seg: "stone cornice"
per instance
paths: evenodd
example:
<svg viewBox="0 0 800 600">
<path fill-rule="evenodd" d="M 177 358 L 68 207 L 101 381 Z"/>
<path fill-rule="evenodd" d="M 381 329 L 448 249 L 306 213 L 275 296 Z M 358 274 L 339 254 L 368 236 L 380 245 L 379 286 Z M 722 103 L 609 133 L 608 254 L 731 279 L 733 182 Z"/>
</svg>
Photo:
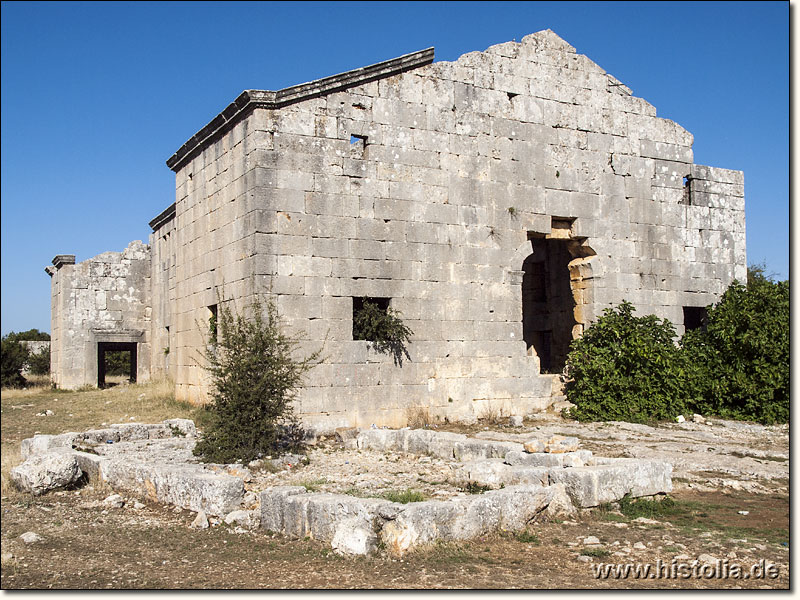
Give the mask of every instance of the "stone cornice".
<svg viewBox="0 0 800 600">
<path fill-rule="evenodd" d="M 166 161 L 167 167 L 176 172 L 201 149 L 206 142 L 226 131 L 255 108 L 277 109 L 304 100 L 317 97 L 394 75 L 432 63 L 434 58 L 434 47 L 423 50 L 378 63 L 277 91 L 259 90 L 245 90 L 231 104 L 191 138 Z"/>
<path fill-rule="evenodd" d="M 152 220 L 149 223 L 149 225 L 154 232 L 158 230 L 161 226 L 168 222 L 175 217 L 176 209 L 176 203 L 174 203 L 163 211 Z"/>
</svg>

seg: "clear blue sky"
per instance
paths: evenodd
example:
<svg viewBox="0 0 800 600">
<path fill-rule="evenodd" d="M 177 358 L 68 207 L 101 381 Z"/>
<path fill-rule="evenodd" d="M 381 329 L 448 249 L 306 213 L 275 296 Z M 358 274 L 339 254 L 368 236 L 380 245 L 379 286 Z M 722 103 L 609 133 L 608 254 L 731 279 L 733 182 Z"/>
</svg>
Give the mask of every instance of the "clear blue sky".
<svg viewBox="0 0 800 600">
<path fill-rule="evenodd" d="M 659 109 L 658 115 L 675 120 L 694 134 L 695 162 L 745 171 L 748 263 L 763 262 L 782 279 L 789 273 L 789 4 L 784 2 L 620 2 L 524 2 L 202 3 L 2 2 L 2 180 L 2 333 L 31 329 L 50 330 L 50 279 L 42 270 L 56 254 L 76 254 L 78 262 L 108 250 L 122 250 L 132 239 L 148 240 L 148 221 L 174 201 L 174 176 L 164 161 L 244 89 L 278 89 L 435 46 L 436 60 L 453 60 L 463 54 L 550 28 Z"/>
</svg>

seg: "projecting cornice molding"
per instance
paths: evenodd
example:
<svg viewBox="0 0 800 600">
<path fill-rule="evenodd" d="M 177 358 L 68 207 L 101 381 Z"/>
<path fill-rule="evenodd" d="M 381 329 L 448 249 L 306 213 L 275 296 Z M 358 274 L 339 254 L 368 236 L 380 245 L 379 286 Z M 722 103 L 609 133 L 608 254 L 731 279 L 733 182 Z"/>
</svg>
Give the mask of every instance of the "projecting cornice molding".
<svg viewBox="0 0 800 600">
<path fill-rule="evenodd" d="M 423 50 L 378 63 L 324 78 L 275 91 L 263 90 L 246 90 L 231 104 L 191 138 L 174 154 L 166 161 L 167 167 L 176 172 L 207 142 L 218 135 L 226 131 L 242 118 L 256 108 L 277 109 L 300 101 L 317 97 L 394 75 L 432 63 L 434 58 L 434 47 Z"/>
</svg>

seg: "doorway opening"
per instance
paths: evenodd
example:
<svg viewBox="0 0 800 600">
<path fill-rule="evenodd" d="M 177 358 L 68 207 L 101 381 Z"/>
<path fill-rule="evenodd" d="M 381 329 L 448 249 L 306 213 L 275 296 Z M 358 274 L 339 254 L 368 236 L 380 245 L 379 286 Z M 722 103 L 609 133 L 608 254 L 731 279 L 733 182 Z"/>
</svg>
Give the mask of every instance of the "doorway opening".
<svg viewBox="0 0 800 600">
<path fill-rule="evenodd" d="M 581 335 L 589 317 L 584 306 L 593 302 L 591 283 L 592 276 L 590 260 L 595 254 L 585 243 L 585 238 L 573 238 L 560 220 L 554 219 L 553 233 L 549 235 L 529 232 L 528 237 L 532 252 L 523 262 L 522 296 L 523 316 L 523 336 L 530 354 L 534 353 L 539 357 L 541 373 L 562 373 L 572 340 Z"/>
<path fill-rule="evenodd" d="M 137 379 L 137 342 L 98 342 L 98 388 L 105 388 L 125 382 L 135 383 Z"/>
</svg>

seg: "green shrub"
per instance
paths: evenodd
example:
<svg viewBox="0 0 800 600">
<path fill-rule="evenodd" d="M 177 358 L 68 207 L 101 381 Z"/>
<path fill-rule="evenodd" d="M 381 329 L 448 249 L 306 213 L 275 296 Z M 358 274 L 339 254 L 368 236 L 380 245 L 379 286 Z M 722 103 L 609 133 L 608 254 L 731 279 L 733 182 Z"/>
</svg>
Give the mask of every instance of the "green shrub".
<svg viewBox="0 0 800 600">
<path fill-rule="evenodd" d="M 265 308 L 257 300 L 251 308 L 252 317 L 236 314 L 226 305 L 220 305 L 214 325 L 217 330 L 208 332 L 216 337 L 216 344 L 209 344 L 206 354 L 211 381 L 211 399 L 204 434 L 194 449 L 195 454 L 210 462 L 248 462 L 261 456 L 282 452 L 297 451 L 302 438 L 302 430 L 293 414 L 291 403 L 305 374 L 319 358 L 319 351 L 303 359 L 297 359 L 293 356 L 298 343 L 280 331 L 280 321 L 274 303 L 270 301 Z"/>
<path fill-rule="evenodd" d="M 3 387 L 11 387 L 16 388 L 25 386 L 26 381 L 21 372 L 27 362 L 29 355 L 28 351 L 12 336 L 16 335 L 12 332 L 2 337 L 0 344 L 0 355 L 2 367 L 0 374 L 0 385 Z"/>
<path fill-rule="evenodd" d="M 353 319 L 353 336 L 355 340 L 365 340 L 372 341 L 379 352 L 392 354 L 396 364 L 402 364 L 403 356 L 409 359 L 409 354 L 406 348 L 414 332 L 402 322 L 401 313 L 388 307 L 384 310 L 376 303 L 365 300 L 362 308 L 355 313 Z"/>
<path fill-rule="evenodd" d="M 789 422 L 789 281 L 777 282 L 765 276 L 763 266 L 749 269 L 747 286 L 734 282 L 726 291 L 718 303 L 709 308 L 706 328 L 688 331 L 681 342 L 690 364 L 692 403 L 695 411 L 727 418 L 753 420 L 766 424 Z"/>
<path fill-rule="evenodd" d="M 50 373 L 50 348 L 48 347 L 35 354 L 29 354 L 27 365 L 32 375 L 46 375 Z"/>
<path fill-rule="evenodd" d="M 676 336 L 674 328 L 668 320 L 661 320 L 653 315 L 635 317 L 633 304 L 624 302 L 615 309 L 606 309 L 601 317 L 584 332 L 583 336 L 573 341 L 567 358 L 566 371 L 568 378 L 565 388 L 567 399 L 575 405 L 567 415 L 581 421 L 614 420 L 640 423 L 674 418 L 686 410 L 686 372 L 683 355 L 673 341 Z"/>
</svg>

